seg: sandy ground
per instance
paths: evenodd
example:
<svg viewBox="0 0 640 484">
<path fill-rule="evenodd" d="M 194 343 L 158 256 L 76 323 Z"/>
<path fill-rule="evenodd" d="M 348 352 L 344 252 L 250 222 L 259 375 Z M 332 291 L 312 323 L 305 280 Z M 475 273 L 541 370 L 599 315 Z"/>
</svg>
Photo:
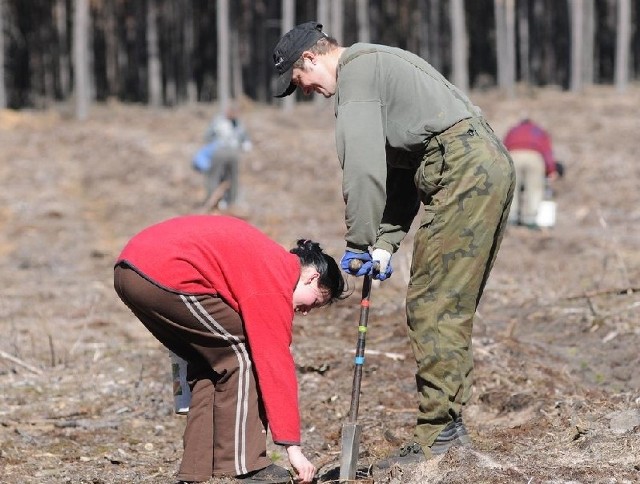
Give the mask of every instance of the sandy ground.
<svg viewBox="0 0 640 484">
<path fill-rule="evenodd" d="M 10 483 L 171 483 L 181 457 L 181 439 L 185 418 L 173 414 L 168 355 L 119 301 L 112 288 L 112 263 L 127 239 L 147 225 L 175 215 L 196 212 L 202 195 L 200 178 L 189 165 L 215 107 L 209 105 L 154 111 L 142 107 L 111 104 L 92 108 L 90 121 L 75 122 L 64 105 L 42 112 L 0 112 L 0 224 L 0 481 Z M 576 95 L 549 89 L 524 92 L 510 100 L 493 91 L 471 95 L 500 136 L 525 113 L 552 132 L 558 157 L 567 165 L 567 177 L 557 185 L 558 218 L 555 229 L 540 231 L 509 227 L 474 325 L 475 394 L 464 414 L 475 448 L 455 449 L 427 464 L 362 477 L 363 482 L 390 483 L 616 483 L 640 481 L 640 250 L 640 211 L 638 150 L 640 87 L 621 94 L 601 86 Z M 344 227 L 340 169 L 335 156 L 332 103 L 302 105 L 290 113 L 246 103 L 242 115 L 255 144 L 242 163 L 242 204 L 249 220 L 288 248 L 301 236 L 321 241 L 326 250 L 337 258 L 342 255 Z M 410 439 L 415 418 L 414 365 L 405 330 L 403 300 L 410 258 L 410 236 L 394 259 L 394 277 L 374 287 L 359 421 L 364 426 L 359 464 L 365 468 Z M 296 319 L 293 351 L 299 371 L 301 407 L 306 452 L 320 468 L 320 482 L 330 482 L 340 454 L 340 431 L 350 404 L 353 352 L 357 332 L 360 280 L 350 279 L 355 295 L 329 308 Z M 271 458 L 287 466 L 279 449 L 270 445 Z"/>
</svg>

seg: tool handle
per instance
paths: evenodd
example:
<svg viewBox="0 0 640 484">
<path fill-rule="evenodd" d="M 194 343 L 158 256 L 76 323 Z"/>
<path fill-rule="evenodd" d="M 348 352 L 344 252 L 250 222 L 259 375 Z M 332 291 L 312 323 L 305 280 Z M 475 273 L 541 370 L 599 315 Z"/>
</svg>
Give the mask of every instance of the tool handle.
<svg viewBox="0 0 640 484">
<path fill-rule="evenodd" d="M 365 274 L 363 280 L 360 317 L 358 329 L 358 336 L 356 348 L 355 361 L 352 390 L 351 402 L 349 416 L 349 422 L 354 423 L 357 421 L 359 406 L 359 401 L 365 350 L 366 342 L 366 335 L 367 329 L 371 290 L 371 275 Z"/>
<path fill-rule="evenodd" d="M 363 265 L 363 261 L 359 259 L 352 259 L 349 263 L 349 270 L 353 272 L 357 272 L 362 266 Z"/>
<path fill-rule="evenodd" d="M 363 261 L 359 259 L 352 259 L 349 263 L 349 270 L 352 272 L 356 272 L 362 267 L 363 263 Z M 376 272 L 380 272 L 380 265 L 378 261 L 375 261 L 373 265 L 373 271 Z"/>
</svg>

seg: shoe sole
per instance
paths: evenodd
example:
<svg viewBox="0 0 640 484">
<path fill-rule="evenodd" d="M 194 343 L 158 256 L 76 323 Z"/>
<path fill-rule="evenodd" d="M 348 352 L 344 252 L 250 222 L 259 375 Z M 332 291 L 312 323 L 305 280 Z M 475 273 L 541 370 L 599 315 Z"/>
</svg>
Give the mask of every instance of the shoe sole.
<svg viewBox="0 0 640 484">
<path fill-rule="evenodd" d="M 455 425 L 456 431 L 459 441 L 462 446 L 472 446 L 472 441 L 464 424 L 461 417 L 459 415 L 455 421 Z"/>
</svg>

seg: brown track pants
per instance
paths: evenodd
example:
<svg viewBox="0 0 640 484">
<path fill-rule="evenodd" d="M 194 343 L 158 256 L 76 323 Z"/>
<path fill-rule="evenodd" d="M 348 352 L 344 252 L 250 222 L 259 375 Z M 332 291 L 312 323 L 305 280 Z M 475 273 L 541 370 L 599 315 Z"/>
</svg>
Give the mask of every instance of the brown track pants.
<svg viewBox="0 0 640 484">
<path fill-rule="evenodd" d="M 221 299 L 211 295 L 189 295 L 169 291 L 158 286 L 122 262 L 114 270 L 114 287 L 119 296 L 135 315 L 164 346 L 188 361 L 188 380 L 193 394 L 183 438 L 184 452 L 177 478 L 186 481 L 206 481 L 214 475 L 239 475 L 268 466 L 271 462 L 266 455 L 266 420 L 240 315 Z"/>
</svg>

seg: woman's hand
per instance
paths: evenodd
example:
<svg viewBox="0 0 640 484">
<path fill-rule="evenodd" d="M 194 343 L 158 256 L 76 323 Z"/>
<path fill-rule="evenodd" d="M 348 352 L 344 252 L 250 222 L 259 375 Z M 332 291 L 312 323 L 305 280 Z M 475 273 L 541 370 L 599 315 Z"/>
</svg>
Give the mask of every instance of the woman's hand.
<svg viewBox="0 0 640 484">
<path fill-rule="evenodd" d="M 302 484 L 308 484 L 312 482 L 315 476 L 317 469 L 303 454 L 300 446 L 291 445 L 286 447 L 289 461 L 297 475 L 297 480 Z"/>
</svg>

